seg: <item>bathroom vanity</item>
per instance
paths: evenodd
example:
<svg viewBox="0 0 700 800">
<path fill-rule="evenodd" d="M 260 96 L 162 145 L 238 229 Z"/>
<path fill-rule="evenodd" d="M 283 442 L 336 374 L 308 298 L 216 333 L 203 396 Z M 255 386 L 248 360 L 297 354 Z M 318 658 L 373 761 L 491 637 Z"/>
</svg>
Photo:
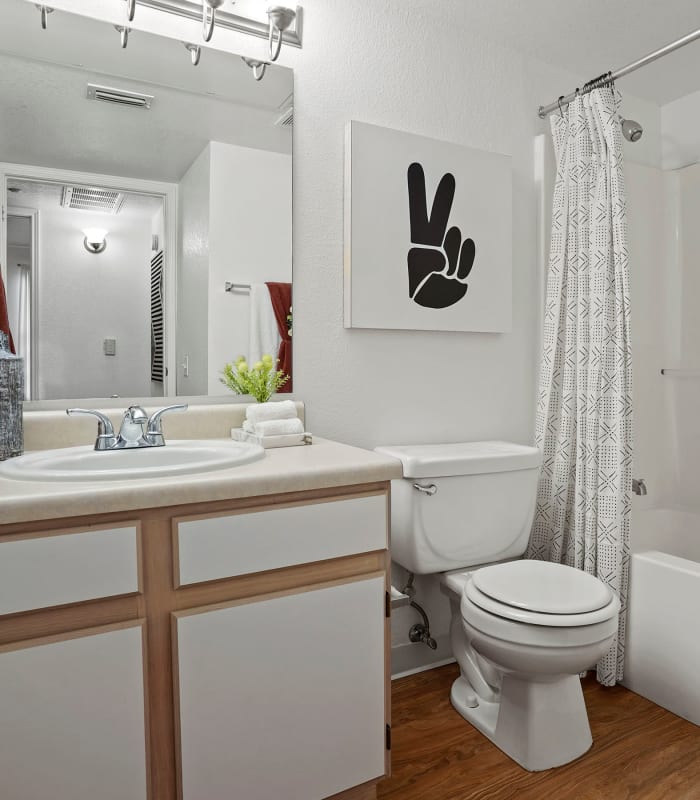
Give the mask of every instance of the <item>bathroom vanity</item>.
<svg viewBox="0 0 700 800">
<path fill-rule="evenodd" d="M 322 440 L 312 446 L 268 451 L 260 462 L 198 475 L 135 480 L 49 483 L 0 480 L 0 771 L 6 800 L 205 800 L 321 800 L 328 797 L 361 800 L 375 797 L 376 782 L 388 772 L 390 739 L 388 556 L 389 480 L 400 476 L 400 463 L 385 456 Z"/>
</svg>

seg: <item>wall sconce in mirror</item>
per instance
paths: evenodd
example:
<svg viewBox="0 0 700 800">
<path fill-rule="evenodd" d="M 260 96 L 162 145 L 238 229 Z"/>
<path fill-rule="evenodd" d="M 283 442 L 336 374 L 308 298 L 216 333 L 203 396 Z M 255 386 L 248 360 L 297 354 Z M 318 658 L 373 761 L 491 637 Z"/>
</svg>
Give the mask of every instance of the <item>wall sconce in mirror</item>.
<svg viewBox="0 0 700 800">
<path fill-rule="evenodd" d="M 255 59 L 242 56 L 242 59 L 246 65 L 252 69 L 255 80 L 260 81 L 264 77 L 266 68 L 268 63 Z"/>
<path fill-rule="evenodd" d="M 83 231 L 85 239 L 83 243 L 86 250 L 93 254 L 97 254 L 101 253 L 105 250 L 107 245 L 106 240 L 106 236 L 108 232 L 104 229 L 96 228 L 88 228 Z"/>
<path fill-rule="evenodd" d="M 120 33 L 120 41 L 122 49 L 124 49 L 127 47 L 129 34 L 131 29 L 126 26 L 114 25 L 115 29 Z"/>
<path fill-rule="evenodd" d="M 191 62 L 193 66 L 197 66 L 199 64 L 201 56 L 201 47 L 188 42 L 182 42 L 190 54 L 191 58 Z"/>
<path fill-rule="evenodd" d="M 45 5 L 41 4 L 34 4 L 39 11 L 41 16 L 41 26 L 43 30 L 47 30 L 47 22 L 48 14 L 52 13 L 54 9 Z"/>
</svg>

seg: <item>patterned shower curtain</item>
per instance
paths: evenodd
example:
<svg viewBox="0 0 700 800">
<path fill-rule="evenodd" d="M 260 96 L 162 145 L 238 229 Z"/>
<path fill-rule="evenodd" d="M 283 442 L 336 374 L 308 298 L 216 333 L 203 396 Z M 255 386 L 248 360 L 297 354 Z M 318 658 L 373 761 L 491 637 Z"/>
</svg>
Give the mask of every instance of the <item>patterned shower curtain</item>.
<svg viewBox="0 0 700 800">
<path fill-rule="evenodd" d="M 619 596 L 622 607 L 616 643 L 596 667 L 599 682 L 612 686 L 623 674 L 629 558 L 629 529 L 632 457 L 632 416 L 628 257 L 626 234 L 626 209 L 621 132 L 613 91 L 605 87 L 576 98 L 565 113 L 550 115 L 557 163 L 535 441 L 544 454 L 528 557 L 568 564 L 599 577 Z"/>
</svg>

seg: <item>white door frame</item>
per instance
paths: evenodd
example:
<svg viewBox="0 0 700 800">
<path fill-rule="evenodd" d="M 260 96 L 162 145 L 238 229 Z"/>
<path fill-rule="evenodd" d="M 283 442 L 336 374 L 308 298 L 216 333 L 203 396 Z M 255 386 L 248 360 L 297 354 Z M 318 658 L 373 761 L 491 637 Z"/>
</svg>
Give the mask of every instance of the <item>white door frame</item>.
<svg viewBox="0 0 700 800">
<path fill-rule="evenodd" d="M 7 180 L 22 179 L 41 182 L 102 187 L 132 193 L 153 195 L 161 198 L 163 202 L 165 238 L 164 257 L 165 297 L 164 359 L 166 367 L 163 390 L 164 396 L 174 395 L 177 369 L 175 343 L 177 296 L 177 236 L 178 190 L 177 184 L 157 181 L 20 164 L 0 163 L 0 204 L 2 208 L 0 231 L 0 271 L 3 281 L 7 282 Z M 33 380 L 34 388 L 38 384 Z"/>
<path fill-rule="evenodd" d="M 30 400 L 34 399 L 38 385 L 38 316 L 39 262 L 38 258 L 39 248 L 39 213 L 37 209 L 20 206 L 8 206 L 7 213 L 3 215 L 6 225 L 8 216 L 28 218 L 30 220 L 31 234 L 31 255 L 29 280 L 30 292 L 30 372 L 25 378 L 25 396 Z M 4 258 L 3 265 L 5 272 L 3 279 L 7 287 L 7 258 Z"/>
</svg>

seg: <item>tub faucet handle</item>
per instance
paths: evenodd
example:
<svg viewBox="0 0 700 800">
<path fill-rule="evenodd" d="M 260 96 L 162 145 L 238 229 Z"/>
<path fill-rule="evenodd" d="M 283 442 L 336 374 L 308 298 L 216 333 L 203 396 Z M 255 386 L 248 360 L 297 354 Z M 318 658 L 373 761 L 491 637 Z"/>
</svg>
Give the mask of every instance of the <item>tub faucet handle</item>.
<svg viewBox="0 0 700 800">
<path fill-rule="evenodd" d="M 632 478 L 632 490 L 634 494 L 641 496 L 647 495 L 647 489 L 644 478 Z"/>
</svg>

